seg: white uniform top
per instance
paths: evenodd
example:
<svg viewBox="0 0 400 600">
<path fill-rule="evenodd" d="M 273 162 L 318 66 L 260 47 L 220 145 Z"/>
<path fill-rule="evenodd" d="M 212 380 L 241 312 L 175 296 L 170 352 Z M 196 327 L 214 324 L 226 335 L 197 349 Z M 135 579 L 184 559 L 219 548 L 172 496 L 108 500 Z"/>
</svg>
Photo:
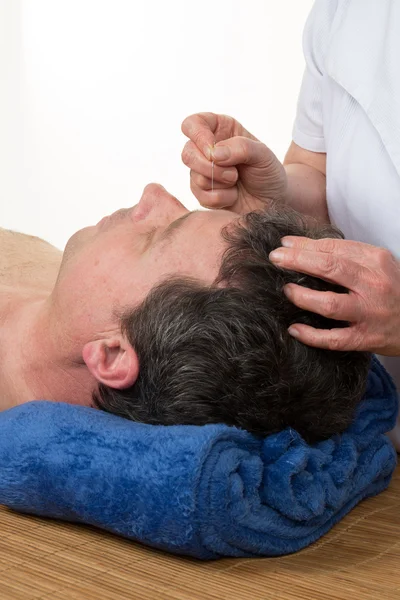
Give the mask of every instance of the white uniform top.
<svg viewBox="0 0 400 600">
<path fill-rule="evenodd" d="M 341 229 L 348 238 L 388 248 L 400 261 L 400 0 L 316 0 L 305 27 L 303 42 L 306 65 L 293 132 L 294 143 L 308 150 L 327 153 L 327 202 L 331 221 Z M 391 373 L 400 389 L 400 358 L 386 358 L 382 360 Z"/>
</svg>

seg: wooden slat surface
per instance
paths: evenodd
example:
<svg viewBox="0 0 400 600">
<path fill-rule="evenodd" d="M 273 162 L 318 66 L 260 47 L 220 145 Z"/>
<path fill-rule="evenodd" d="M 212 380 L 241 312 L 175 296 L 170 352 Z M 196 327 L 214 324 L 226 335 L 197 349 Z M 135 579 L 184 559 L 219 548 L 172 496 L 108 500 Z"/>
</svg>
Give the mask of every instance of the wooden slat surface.
<svg viewBox="0 0 400 600">
<path fill-rule="evenodd" d="M 0 506 L 0 600 L 265 600 L 353 600 L 400 599 L 400 470 L 398 469 L 389 489 L 378 497 L 365 501 L 320 541 L 295 555 L 273 559 L 226 559 L 207 563 L 167 555 L 92 528 L 21 515 Z"/>
</svg>

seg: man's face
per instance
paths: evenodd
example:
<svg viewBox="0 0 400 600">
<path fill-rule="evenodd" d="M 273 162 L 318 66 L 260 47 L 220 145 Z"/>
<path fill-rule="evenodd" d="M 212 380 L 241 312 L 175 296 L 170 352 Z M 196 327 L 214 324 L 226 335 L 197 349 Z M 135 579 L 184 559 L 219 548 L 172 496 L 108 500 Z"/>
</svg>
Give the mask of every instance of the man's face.
<svg viewBox="0 0 400 600">
<path fill-rule="evenodd" d="M 133 308 L 144 299 L 152 287 L 170 275 L 188 276 L 210 284 L 217 276 L 222 255 L 225 247 L 221 234 L 222 228 L 240 216 L 225 210 L 190 212 L 160 185 L 150 184 L 145 189 L 139 203 L 131 209 L 123 209 L 102 220 L 95 226 L 78 231 L 68 241 L 53 296 L 59 311 L 68 315 L 71 326 L 80 331 L 83 338 L 108 332 L 117 322 L 112 316 L 121 309 Z"/>
</svg>

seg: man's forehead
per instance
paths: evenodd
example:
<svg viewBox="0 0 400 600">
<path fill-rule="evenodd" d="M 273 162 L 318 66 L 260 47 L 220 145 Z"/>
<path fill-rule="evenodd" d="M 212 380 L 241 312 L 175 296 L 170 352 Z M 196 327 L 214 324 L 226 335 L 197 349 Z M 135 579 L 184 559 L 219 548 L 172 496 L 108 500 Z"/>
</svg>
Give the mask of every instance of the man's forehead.
<svg viewBox="0 0 400 600">
<path fill-rule="evenodd" d="M 164 231 L 160 237 L 160 241 L 162 242 L 167 240 L 171 238 L 172 234 L 182 225 L 184 221 L 199 211 L 193 211 L 187 213 L 181 217 L 171 222 L 168 226 Z"/>
<path fill-rule="evenodd" d="M 160 241 L 170 240 L 175 232 L 180 229 L 184 222 L 190 218 L 190 220 L 199 219 L 202 225 L 206 225 L 207 223 L 211 223 L 215 220 L 217 222 L 222 222 L 226 225 L 233 221 L 237 220 L 240 216 L 239 214 L 223 209 L 218 210 L 197 210 L 189 212 L 170 223 L 163 233 L 160 237 Z"/>
<path fill-rule="evenodd" d="M 223 233 L 224 229 L 236 221 L 241 216 L 236 213 L 224 210 L 198 210 L 186 213 L 168 225 L 161 234 L 155 237 L 154 249 L 158 248 L 158 268 L 151 262 L 151 268 L 153 272 L 161 270 L 163 276 L 174 274 L 188 276 L 210 284 L 214 281 L 219 271 L 221 260 L 226 244 Z"/>
</svg>

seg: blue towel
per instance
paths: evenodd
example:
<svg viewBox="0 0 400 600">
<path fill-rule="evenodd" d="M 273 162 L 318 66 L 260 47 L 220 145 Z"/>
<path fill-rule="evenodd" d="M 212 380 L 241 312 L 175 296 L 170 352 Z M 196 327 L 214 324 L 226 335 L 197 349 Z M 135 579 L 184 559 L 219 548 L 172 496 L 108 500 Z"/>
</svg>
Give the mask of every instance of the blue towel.
<svg viewBox="0 0 400 600">
<path fill-rule="evenodd" d="M 19 511 L 91 524 L 155 547 L 204 559 L 213 559 L 225 556 L 244 557 L 281 555 L 297 551 L 319 538 L 364 498 L 375 495 L 387 487 L 396 464 L 396 456 L 392 445 L 383 434 L 394 426 L 397 409 L 396 393 L 392 381 L 375 358 L 370 373 L 366 398 L 360 406 L 356 420 L 346 433 L 312 446 L 307 445 L 294 430 L 288 429 L 261 440 L 244 431 L 223 425 L 191 426 L 155 426 L 137 423 L 89 408 L 49 402 L 32 402 L 0 413 L 0 503 Z"/>
</svg>

